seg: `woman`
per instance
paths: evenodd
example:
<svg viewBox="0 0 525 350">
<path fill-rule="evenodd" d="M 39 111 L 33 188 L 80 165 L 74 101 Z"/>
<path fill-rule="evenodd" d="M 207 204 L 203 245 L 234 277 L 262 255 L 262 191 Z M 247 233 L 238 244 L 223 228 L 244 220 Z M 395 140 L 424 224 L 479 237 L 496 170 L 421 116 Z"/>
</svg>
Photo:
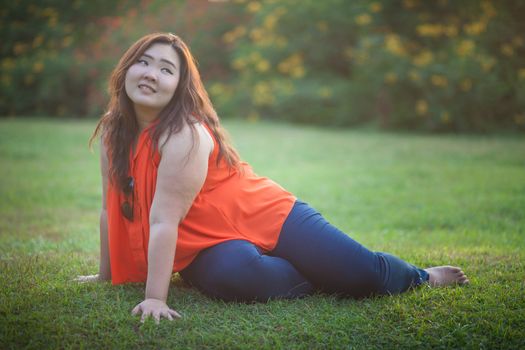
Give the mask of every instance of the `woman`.
<svg viewBox="0 0 525 350">
<path fill-rule="evenodd" d="M 179 272 L 183 279 L 207 295 L 225 300 L 250 301 L 266 301 L 273 298 L 297 298 L 319 290 L 355 297 L 400 293 L 423 283 L 438 286 L 469 283 L 467 277 L 459 268 L 448 266 L 420 269 L 389 254 L 371 252 L 327 222 L 319 213 L 267 178 L 257 176 L 230 145 L 200 79 L 195 63 L 186 45 L 176 35 L 159 33 L 144 36 L 129 48 L 113 71 L 110 81 L 110 100 L 107 112 L 100 120 L 90 141 L 101 135 L 101 163 L 103 195 L 100 229 L 101 248 L 99 275 L 78 277 L 80 281 L 112 280 L 113 284 L 146 281 L 145 299 L 132 310 L 132 314 L 142 314 L 142 320 L 151 315 L 158 323 L 162 316 L 170 320 L 180 315 L 166 304 L 172 272 Z"/>
</svg>

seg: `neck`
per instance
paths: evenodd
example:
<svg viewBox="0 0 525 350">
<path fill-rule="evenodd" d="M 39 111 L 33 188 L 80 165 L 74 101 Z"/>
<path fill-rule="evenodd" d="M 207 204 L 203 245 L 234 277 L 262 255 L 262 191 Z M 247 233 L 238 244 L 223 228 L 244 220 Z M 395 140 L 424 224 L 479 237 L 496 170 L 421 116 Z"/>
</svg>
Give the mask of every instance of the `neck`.
<svg viewBox="0 0 525 350">
<path fill-rule="evenodd" d="M 135 111 L 137 122 L 139 126 L 140 131 L 141 131 L 148 127 L 152 123 L 156 120 L 157 116 L 156 114 L 152 114 L 151 112 L 147 113 L 145 113 L 141 111 L 137 108 L 135 108 Z"/>
<path fill-rule="evenodd" d="M 150 125 L 154 121 L 152 120 L 147 120 L 141 119 L 137 117 L 137 121 L 139 126 L 139 130 L 142 131 Z"/>
</svg>

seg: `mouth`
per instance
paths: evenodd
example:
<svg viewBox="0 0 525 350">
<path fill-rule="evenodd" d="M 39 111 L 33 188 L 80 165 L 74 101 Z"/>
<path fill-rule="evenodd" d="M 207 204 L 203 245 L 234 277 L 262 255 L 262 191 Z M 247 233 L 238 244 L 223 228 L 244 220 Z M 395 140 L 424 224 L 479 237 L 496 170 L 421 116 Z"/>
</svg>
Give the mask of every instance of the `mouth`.
<svg viewBox="0 0 525 350">
<path fill-rule="evenodd" d="M 138 87 L 140 89 L 144 91 L 144 90 L 149 91 L 153 93 L 157 92 L 156 91 L 154 88 L 146 84 L 139 84 Z"/>
</svg>

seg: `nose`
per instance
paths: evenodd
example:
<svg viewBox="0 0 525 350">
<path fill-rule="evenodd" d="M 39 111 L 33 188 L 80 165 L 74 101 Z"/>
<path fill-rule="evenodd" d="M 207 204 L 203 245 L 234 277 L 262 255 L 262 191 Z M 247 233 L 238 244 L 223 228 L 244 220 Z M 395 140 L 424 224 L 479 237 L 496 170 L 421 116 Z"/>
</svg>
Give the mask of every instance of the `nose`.
<svg viewBox="0 0 525 350">
<path fill-rule="evenodd" d="M 147 69 L 144 73 L 143 78 L 149 81 L 156 82 L 157 78 L 155 73 L 153 69 Z"/>
</svg>

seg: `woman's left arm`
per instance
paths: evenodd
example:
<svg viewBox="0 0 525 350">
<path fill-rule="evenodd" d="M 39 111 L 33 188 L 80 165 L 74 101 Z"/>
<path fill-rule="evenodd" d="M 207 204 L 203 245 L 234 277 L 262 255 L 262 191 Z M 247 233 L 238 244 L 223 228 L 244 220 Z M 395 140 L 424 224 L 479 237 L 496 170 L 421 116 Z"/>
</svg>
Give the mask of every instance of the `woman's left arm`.
<svg viewBox="0 0 525 350">
<path fill-rule="evenodd" d="M 156 189 L 150 213 L 150 234 L 148 250 L 148 269 L 145 296 L 145 300 L 132 310 L 133 315 L 142 313 L 142 322 L 150 315 L 158 323 L 163 316 L 171 320 L 175 317 L 181 317 L 178 313 L 168 307 L 166 303 L 170 281 L 173 269 L 179 224 L 183 219 L 190 208 L 196 196 L 201 189 L 206 177 L 208 167 L 208 159 L 213 147 L 211 139 L 205 135 L 202 126 L 197 125 L 195 135 L 195 145 L 190 127 L 185 125 L 179 133 L 171 136 L 161 149 L 161 160 L 158 168 Z"/>
</svg>

